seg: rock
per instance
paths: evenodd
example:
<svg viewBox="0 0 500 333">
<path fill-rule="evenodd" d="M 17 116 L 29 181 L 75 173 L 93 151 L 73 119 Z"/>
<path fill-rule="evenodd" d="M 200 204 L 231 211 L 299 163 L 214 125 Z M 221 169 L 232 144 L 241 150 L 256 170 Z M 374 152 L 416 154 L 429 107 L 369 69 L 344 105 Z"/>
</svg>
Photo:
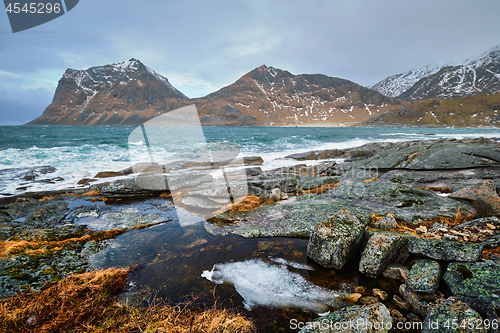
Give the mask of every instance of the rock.
<svg viewBox="0 0 500 333">
<path fill-rule="evenodd" d="M 419 224 L 423 221 L 435 219 L 439 217 L 448 217 L 454 219 L 460 216 L 465 219 L 470 219 L 474 217 L 475 211 L 469 204 L 460 202 L 459 201 L 440 196 L 430 191 L 416 189 L 408 186 L 378 181 L 374 181 L 366 183 L 358 183 L 346 184 L 329 190 L 320 196 L 334 200 L 338 205 L 350 210 L 364 222 L 369 223 L 371 220 L 371 215 L 384 216 L 388 214 L 393 214 L 396 220 L 414 224 Z M 370 216 L 367 220 L 363 219 L 366 215 Z"/>
<path fill-rule="evenodd" d="M 308 324 L 300 333 L 311 333 L 315 332 L 328 333 L 336 333 L 341 332 L 345 333 L 364 332 L 371 332 L 384 333 L 389 332 L 392 325 L 392 318 L 389 311 L 385 305 L 381 303 L 377 303 L 375 304 L 360 306 L 361 305 L 346 307 L 340 310 L 319 318 Z M 316 323 L 328 322 L 328 325 L 321 325 Z"/>
<path fill-rule="evenodd" d="M 458 199 L 462 199 L 471 201 L 475 201 L 480 197 L 498 197 L 496 190 L 496 184 L 491 180 L 484 180 L 473 185 L 465 187 L 459 190 L 454 192 L 449 195 L 450 198 Z"/>
<path fill-rule="evenodd" d="M 391 230 L 396 228 L 397 226 L 397 222 L 393 214 L 389 214 L 383 218 L 380 219 L 370 225 L 373 228 L 385 230 Z"/>
<path fill-rule="evenodd" d="M 106 178 L 123 176 L 126 175 L 122 172 L 108 171 L 101 171 L 103 172 L 99 172 L 93 177 L 96 178 Z"/>
<path fill-rule="evenodd" d="M 381 176 L 379 180 L 384 181 L 388 181 L 401 184 L 405 184 L 417 188 L 425 188 L 448 189 L 452 192 L 457 191 L 465 187 L 470 186 L 482 181 L 484 179 L 491 179 L 496 183 L 500 184 L 500 169 L 492 168 L 474 168 L 472 169 L 446 170 L 413 170 L 403 169 L 391 170 Z"/>
<path fill-rule="evenodd" d="M 380 289 L 376 288 L 375 287 L 372 291 L 372 294 L 382 301 L 384 301 L 388 298 L 388 294 L 384 291 Z"/>
<path fill-rule="evenodd" d="M 219 203 L 215 201 L 209 199 L 205 197 L 197 196 L 189 196 L 182 199 L 182 204 L 193 208 L 197 208 L 215 210 L 219 209 L 226 205 L 230 203 L 230 201 L 224 204 L 225 203 Z"/>
<path fill-rule="evenodd" d="M 312 152 L 299 153 L 293 154 L 286 156 L 285 157 L 285 158 L 289 158 L 297 160 L 316 160 L 320 159 L 320 156 L 314 151 L 310 151 Z"/>
<path fill-rule="evenodd" d="M 411 306 L 406 302 L 402 299 L 401 298 L 401 297 L 397 295 L 393 295 L 393 301 L 396 306 L 401 309 L 406 311 L 410 311 L 411 310 Z"/>
<path fill-rule="evenodd" d="M 280 200 L 281 200 L 281 192 L 279 188 L 276 188 L 271 190 L 270 199 L 271 199 L 276 202 Z"/>
<path fill-rule="evenodd" d="M 453 297 L 451 297 L 439 304 L 436 308 L 432 309 L 428 316 L 425 318 L 421 332 L 424 333 L 430 333 L 441 332 L 445 333 L 458 332 L 481 332 L 486 333 L 487 331 L 484 327 L 483 320 L 480 315 L 465 303 Z M 467 327 L 468 323 L 474 325 L 473 327 Z M 481 323 L 481 328 L 475 323 Z"/>
<path fill-rule="evenodd" d="M 425 259 L 419 261 L 411 267 L 408 276 L 406 283 L 409 289 L 415 292 L 433 293 L 437 290 L 439 286 L 439 282 L 441 274 L 441 268 L 439 264 L 435 261 Z"/>
<path fill-rule="evenodd" d="M 415 229 L 415 232 L 418 234 L 424 234 L 428 232 L 427 228 L 424 226 L 419 226 L 419 227 Z"/>
<path fill-rule="evenodd" d="M 336 177 L 327 176 L 323 177 L 311 177 L 308 179 L 301 180 L 299 183 L 301 190 L 309 190 L 317 188 L 334 183 L 338 183 L 339 181 L 340 180 Z"/>
<path fill-rule="evenodd" d="M 477 213 L 477 217 L 483 217 L 500 216 L 500 200 L 499 196 L 493 197 L 482 196 L 473 202 L 473 206 Z"/>
<path fill-rule="evenodd" d="M 475 310 L 482 314 L 486 313 L 492 303 L 500 299 L 500 264 L 489 261 L 484 262 L 464 263 L 450 263 L 443 277 L 444 281 L 455 297 L 470 305 Z"/>
<path fill-rule="evenodd" d="M 245 168 L 245 172 L 247 176 L 251 177 L 260 175 L 261 173 L 262 175 L 262 169 L 259 167 L 253 167 L 249 168 Z"/>
<path fill-rule="evenodd" d="M 391 264 L 384 270 L 383 275 L 385 277 L 391 279 L 399 280 L 404 282 L 408 278 L 409 270 L 408 268 L 402 265 L 398 264 Z"/>
<path fill-rule="evenodd" d="M 360 303 L 364 305 L 370 304 L 374 304 L 379 302 L 379 299 L 377 297 L 373 296 L 364 296 L 359 299 Z"/>
<path fill-rule="evenodd" d="M 286 193 L 280 193 L 280 200 L 285 200 L 289 198 L 288 194 Z"/>
<path fill-rule="evenodd" d="M 166 182 L 160 183 L 157 182 L 158 178 L 154 177 L 148 178 L 143 177 L 139 182 L 139 184 L 152 187 L 154 189 L 148 189 L 147 187 L 139 186 L 138 185 L 135 179 L 122 179 L 114 181 L 110 183 L 95 184 L 90 186 L 89 191 L 99 191 L 102 196 L 115 199 L 122 198 L 135 198 L 148 197 L 166 190 Z"/>
<path fill-rule="evenodd" d="M 416 293 L 412 291 L 408 288 L 406 284 L 402 284 L 399 289 L 400 293 L 404 300 L 410 307 L 415 313 L 423 317 L 425 317 L 429 314 L 431 310 L 431 306 L 426 302 L 420 299 L 420 296 Z"/>
<path fill-rule="evenodd" d="M 487 225 L 488 224 L 490 224 L 496 227 L 500 227 L 500 219 L 499 219 L 495 217 L 488 217 L 486 218 L 480 218 L 469 221 L 461 224 L 455 227 L 455 229 L 459 229 L 473 227 L 483 227 Z"/>
<path fill-rule="evenodd" d="M 90 179 L 88 178 L 84 178 L 77 182 L 77 185 L 85 185 L 91 183 L 89 182 L 94 182 L 98 180 L 91 178 Z"/>
<path fill-rule="evenodd" d="M 403 247 L 407 246 L 409 239 L 408 235 L 400 234 L 388 234 L 381 233 L 371 236 L 364 250 L 359 263 L 359 271 L 371 277 L 375 277 L 381 274 L 398 254 Z"/>
<path fill-rule="evenodd" d="M 162 173 L 165 171 L 164 167 L 158 164 L 159 163 L 145 162 L 139 162 L 141 163 L 137 163 L 132 166 L 122 170 L 120 172 L 126 175 L 144 173 Z"/>
<path fill-rule="evenodd" d="M 422 254 L 428 257 L 436 260 L 473 262 L 478 260 L 481 256 L 483 248 L 483 244 L 441 240 L 439 239 L 425 239 L 413 238 L 409 245 L 409 253 Z"/>
<path fill-rule="evenodd" d="M 249 157 L 243 157 L 243 163 L 246 165 L 261 165 L 263 164 L 263 160 L 262 157 L 258 156 L 251 156 Z"/>
<path fill-rule="evenodd" d="M 393 327 L 396 327 L 397 323 L 402 323 L 406 322 L 406 318 L 397 310 L 396 309 L 392 309 L 390 312 L 391 315 L 393 319 Z"/>
<path fill-rule="evenodd" d="M 361 294 L 366 292 L 366 288 L 363 286 L 356 286 L 354 290 L 356 294 L 357 293 L 361 293 Z"/>
<path fill-rule="evenodd" d="M 344 267 L 352 256 L 359 248 L 362 238 L 364 230 L 364 225 L 352 214 L 347 210 L 340 210 L 329 219 L 316 225 L 312 231 L 307 248 L 307 253 L 310 258 L 325 267 L 330 268 L 340 269 Z"/>
<path fill-rule="evenodd" d="M 486 315 L 487 319 L 489 319 L 490 323 L 499 323 L 500 321 L 500 302 L 496 301 L 491 304 L 491 305 L 488 309 Z M 492 325 L 491 324 L 490 333 L 500 333 L 500 325 L 496 326 L 496 328 Z"/>
<path fill-rule="evenodd" d="M 358 293 L 353 293 L 349 295 L 345 298 L 346 303 L 347 302 L 352 303 L 356 303 L 362 296 L 362 294 Z"/>
<path fill-rule="evenodd" d="M 332 159 L 340 156 L 344 154 L 345 152 L 344 150 L 334 149 L 329 149 L 325 150 L 319 151 L 316 152 L 320 159 Z"/>
</svg>

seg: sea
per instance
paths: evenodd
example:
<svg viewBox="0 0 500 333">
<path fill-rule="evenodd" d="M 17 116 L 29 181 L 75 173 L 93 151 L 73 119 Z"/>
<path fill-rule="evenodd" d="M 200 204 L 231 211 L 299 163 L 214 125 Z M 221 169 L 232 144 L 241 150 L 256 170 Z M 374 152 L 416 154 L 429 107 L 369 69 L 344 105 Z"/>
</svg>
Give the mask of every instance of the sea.
<svg viewBox="0 0 500 333">
<path fill-rule="evenodd" d="M 192 148 L 196 145 L 219 143 L 230 143 L 239 148 L 239 156 L 261 156 L 265 162 L 261 166 L 264 170 L 298 163 L 285 157 L 291 154 L 324 149 L 343 149 L 355 147 L 371 142 L 397 142 L 401 141 L 475 137 L 500 138 L 500 129 L 492 128 L 463 128 L 348 127 L 203 127 L 201 136 L 196 130 L 175 128 L 155 146 L 154 138 L 139 140 L 131 133 L 140 133 L 140 127 L 116 127 L 110 126 L 94 127 L 0 126 L 0 196 L 10 196 L 26 191 L 54 190 L 75 187 L 77 182 L 84 178 L 91 178 L 101 171 L 120 171 L 137 162 L 137 146 L 146 145 L 150 146 L 155 150 L 155 154 L 161 153 L 167 159 L 172 150 L 179 151 Z M 50 173 L 37 175 L 35 180 L 28 183 L 21 176 L 35 166 L 52 166 Z"/>
</svg>

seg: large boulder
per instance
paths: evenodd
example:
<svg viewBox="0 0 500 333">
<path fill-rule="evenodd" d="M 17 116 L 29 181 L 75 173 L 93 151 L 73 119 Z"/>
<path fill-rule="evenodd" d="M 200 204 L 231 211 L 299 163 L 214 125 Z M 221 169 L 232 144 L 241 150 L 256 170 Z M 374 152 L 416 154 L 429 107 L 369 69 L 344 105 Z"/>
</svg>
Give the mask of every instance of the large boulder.
<svg viewBox="0 0 500 333">
<path fill-rule="evenodd" d="M 456 263 L 450 263 L 443 277 L 444 281 L 455 297 L 469 304 L 474 309 L 484 315 L 494 302 L 500 301 L 500 264 L 489 261 L 484 262 L 466 263 L 454 262 Z"/>
<path fill-rule="evenodd" d="M 308 256 L 321 265 L 328 268 L 340 269 L 344 267 L 352 256 L 358 249 L 361 243 L 364 230 L 364 225 L 352 214 L 347 210 L 340 210 L 328 220 L 318 223 L 312 231 L 307 248 L 307 252 Z"/>
<path fill-rule="evenodd" d="M 480 332 L 485 333 L 487 332 L 482 317 L 467 304 L 453 297 L 450 297 L 433 309 L 425 319 L 421 333 L 433 333 L 437 332 L 442 333 L 453 333 L 458 332 L 462 333 L 469 332 Z"/>
<path fill-rule="evenodd" d="M 303 333 L 352 333 L 356 332 L 371 333 L 378 333 L 389 332 L 392 326 L 392 318 L 390 312 L 384 304 L 380 303 L 370 304 L 370 305 L 346 307 L 340 310 L 319 318 L 312 322 L 309 322 L 298 332 Z M 292 330 L 295 327 L 291 326 Z"/>
<path fill-rule="evenodd" d="M 370 237 L 361 257 L 359 265 L 359 271 L 369 276 L 374 277 L 380 275 L 400 252 L 401 252 L 402 248 L 407 246 L 409 242 L 409 238 L 408 235 L 401 234 L 381 233 L 377 233 Z"/>
<path fill-rule="evenodd" d="M 421 190 L 404 185 L 394 183 L 377 181 L 347 184 L 331 189 L 323 194 L 322 197 L 334 200 L 338 206 L 342 206 L 351 211 L 365 223 L 369 222 L 373 213 L 379 216 L 384 216 L 390 213 L 394 215 L 396 220 L 414 224 L 419 224 L 424 221 L 435 219 L 439 217 L 447 217 L 453 219 L 460 217 L 466 219 L 470 219 L 474 217 L 475 211 L 469 204 L 437 195 L 429 190 Z M 364 220 L 366 215 L 368 215 L 368 219 Z"/>
<path fill-rule="evenodd" d="M 479 243 L 471 243 L 454 241 L 450 241 L 438 239 L 425 239 L 415 238 L 410 242 L 409 249 L 410 253 L 421 254 L 433 259 L 439 260 L 473 262 L 478 260 L 481 256 L 483 248 L 483 245 Z"/>
<path fill-rule="evenodd" d="M 409 272 L 408 277 L 406 284 L 411 290 L 415 292 L 432 293 L 436 291 L 439 286 L 439 282 L 441 274 L 441 268 L 438 262 L 430 260 L 425 259 L 419 261 L 412 266 Z"/>
<path fill-rule="evenodd" d="M 426 317 L 430 312 L 432 308 L 426 301 L 422 300 L 419 294 L 410 290 L 406 284 L 401 284 L 399 288 L 399 292 L 404 300 L 410 307 L 412 311 L 422 317 Z"/>
<path fill-rule="evenodd" d="M 459 190 L 454 192 L 449 195 L 450 198 L 458 199 L 462 199 L 471 201 L 475 201 L 480 197 L 498 197 L 496 190 L 496 184 L 491 180 L 484 180 L 473 185 L 465 187 Z"/>
</svg>

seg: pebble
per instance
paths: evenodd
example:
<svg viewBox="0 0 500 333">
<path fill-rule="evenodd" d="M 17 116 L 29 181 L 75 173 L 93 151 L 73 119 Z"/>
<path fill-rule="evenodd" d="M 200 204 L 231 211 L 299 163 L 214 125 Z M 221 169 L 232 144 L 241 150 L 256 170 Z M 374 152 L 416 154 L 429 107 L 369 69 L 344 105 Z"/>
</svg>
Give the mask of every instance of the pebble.
<svg viewBox="0 0 500 333">
<path fill-rule="evenodd" d="M 355 292 L 356 293 L 361 293 L 361 294 L 366 292 L 366 288 L 363 286 L 357 286 L 357 288 L 356 286 L 354 290 Z"/>
<path fill-rule="evenodd" d="M 393 295 L 393 301 L 396 306 L 401 309 L 406 311 L 410 311 L 410 305 L 406 302 L 399 296 L 397 295 Z"/>
<path fill-rule="evenodd" d="M 345 301 L 352 303 L 356 303 L 362 296 L 362 294 L 358 293 L 353 293 L 349 295 L 345 298 Z"/>
<path fill-rule="evenodd" d="M 427 233 L 427 229 L 426 227 L 422 225 L 423 226 L 420 226 L 417 228 L 415 230 L 417 234 L 423 234 Z"/>
<path fill-rule="evenodd" d="M 376 297 L 372 296 L 365 296 L 361 297 L 360 300 L 359 300 L 361 304 L 365 305 L 378 303 L 379 301 L 380 300 Z"/>
<path fill-rule="evenodd" d="M 380 289 L 376 288 L 375 287 L 372 291 L 372 294 L 377 297 L 381 300 L 383 301 L 387 299 L 388 298 L 388 294 L 384 291 Z"/>
</svg>

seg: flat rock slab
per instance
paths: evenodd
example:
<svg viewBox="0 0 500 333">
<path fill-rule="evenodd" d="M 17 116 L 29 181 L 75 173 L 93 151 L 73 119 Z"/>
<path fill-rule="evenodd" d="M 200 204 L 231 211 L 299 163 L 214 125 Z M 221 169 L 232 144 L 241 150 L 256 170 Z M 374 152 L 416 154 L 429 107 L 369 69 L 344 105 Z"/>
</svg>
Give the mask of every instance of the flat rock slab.
<svg viewBox="0 0 500 333">
<path fill-rule="evenodd" d="M 415 238 L 410 242 L 409 249 L 409 253 L 421 254 L 433 259 L 439 260 L 471 262 L 478 261 L 481 256 L 483 248 L 483 245 L 479 243 L 472 243 L 434 239 L 425 239 Z"/>
<path fill-rule="evenodd" d="M 425 259 L 419 261 L 412 266 L 409 272 L 408 277 L 406 284 L 413 292 L 433 293 L 437 290 L 439 286 L 439 282 L 441 274 L 441 268 L 438 262 L 430 260 Z"/>
<path fill-rule="evenodd" d="M 375 332 L 382 333 L 389 332 L 390 328 L 392 325 L 392 318 L 389 311 L 385 305 L 381 303 L 370 304 L 370 305 L 346 307 L 340 310 L 319 318 L 313 321 L 319 323 L 328 323 L 328 325 L 315 325 L 314 328 L 311 322 L 311 327 L 307 326 L 299 332 L 302 333 L 336 333 L 341 332 L 345 333 L 356 332 Z M 355 325 L 359 322 L 359 326 Z"/>
<path fill-rule="evenodd" d="M 444 281 L 455 297 L 469 304 L 472 308 L 481 313 L 487 312 L 492 303 L 500 299 L 500 264 L 489 261 L 485 262 L 465 263 L 454 262 L 449 264 L 447 269 L 443 277 Z"/>
<path fill-rule="evenodd" d="M 500 186 L 500 168 L 475 168 L 471 169 L 451 170 L 412 170 L 404 169 L 390 170 L 379 178 L 379 181 L 388 181 L 396 183 L 405 184 L 417 188 L 427 188 L 431 187 L 440 188 L 447 188 L 452 191 L 456 191 L 475 184 L 484 179 L 490 179 Z"/>
<path fill-rule="evenodd" d="M 465 187 L 459 190 L 454 192 L 449 195 L 450 198 L 468 200 L 472 201 L 476 200 L 480 197 L 498 197 L 496 190 L 496 184 L 491 180 L 483 180 L 473 185 Z"/>
<path fill-rule="evenodd" d="M 433 309 L 425 319 L 421 333 L 433 333 L 438 332 L 443 333 L 466 332 L 480 332 L 485 333 L 487 332 L 482 317 L 465 303 L 453 297 L 452 296 Z M 474 323 L 475 326 L 467 329 L 467 323 Z M 453 323 L 457 324 L 458 328 L 453 328 Z M 475 325 L 477 323 L 482 325 Z"/>
<path fill-rule="evenodd" d="M 344 267 L 359 247 L 364 233 L 364 225 L 352 214 L 347 210 L 341 210 L 335 214 L 330 218 L 315 225 L 312 231 L 307 248 L 307 252 L 308 256 L 321 265 L 328 268 L 340 269 Z"/>
<path fill-rule="evenodd" d="M 345 208 L 354 212 L 353 208 L 361 210 L 369 211 L 379 216 L 386 215 L 390 213 L 394 215 L 396 220 L 416 224 L 439 217 L 448 217 L 454 219 L 460 214 L 462 218 L 469 219 L 474 217 L 475 211 L 470 205 L 445 197 L 440 196 L 429 190 L 421 190 L 404 185 L 378 181 L 348 184 L 334 188 L 323 194 L 322 197 L 334 200 L 340 204 Z M 358 216 L 362 222 L 369 222 L 362 216 Z"/>
</svg>

